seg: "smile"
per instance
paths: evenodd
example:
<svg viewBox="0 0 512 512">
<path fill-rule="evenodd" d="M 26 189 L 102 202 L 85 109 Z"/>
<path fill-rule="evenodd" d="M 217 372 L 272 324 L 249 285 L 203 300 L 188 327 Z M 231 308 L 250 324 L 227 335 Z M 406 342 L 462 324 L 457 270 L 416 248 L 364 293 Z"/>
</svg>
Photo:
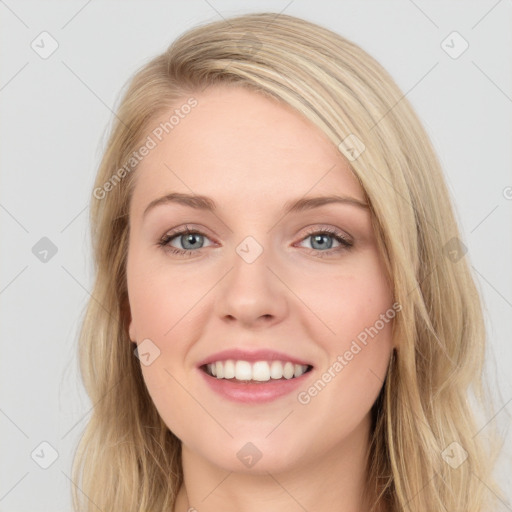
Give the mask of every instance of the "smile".
<svg viewBox="0 0 512 512">
<path fill-rule="evenodd" d="M 251 362 L 243 360 L 236 360 L 231 359 L 227 360 L 213 362 L 202 366 L 201 369 L 209 375 L 218 379 L 223 379 L 239 381 L 246 381 L 267 382 L 271 380 L 290 379 L 297 378 L 311 370 L 313 366 L 309 365 L 295 364 L 289 361 L 281 361 L 277 360 L 269 361 L 261 361 Z"/>
</svg>

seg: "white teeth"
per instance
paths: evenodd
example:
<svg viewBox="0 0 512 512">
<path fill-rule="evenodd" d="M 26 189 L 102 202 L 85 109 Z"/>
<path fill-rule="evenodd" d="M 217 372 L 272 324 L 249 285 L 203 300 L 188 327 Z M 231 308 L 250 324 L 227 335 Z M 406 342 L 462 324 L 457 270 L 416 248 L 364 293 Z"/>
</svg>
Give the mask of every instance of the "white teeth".
<svg viewBox="0 0 512 512">
<path fill-rule="evenodd" d="M 257 361 L 252 366 L 252 380 L 260 381 L 264 382 L 270 380 L 270 369 L 269 364 L 265 361 Z"/>
<path fill-rule="evenodd" d="M 252 368 L 250 363 L 246 361 L 237 361 L 235 365 L 235 378 L 238 380 L 252 380 Z M 223 363 L 217 362 L 217 365 Z"/>
<path fill-rule="evenodd" d="M 230 379 L 235 377 L 235 362 L 232 360 L 228 360 L 224 362 L 224 378 L 226 379 Z"/>
<path fill-rule="evenodd" d="M 283 372 L 283 376 L 287 379 L 291 379 L 293 377 L 294 373 L 294 367 L 293 363 L 289 362 L 285 362 L 287 363 L 284 366 Z"/>
<path fill-rule="evenodd" d="M 305 371 L 305 370 L 302 365 L 295 364 L 294 367 L 294 377 L 298 377 L 302 375 Z"/>
<path fill-rule="evenodd" d="M 295 364 L 291 362 L 283 362 L 275 360 L 270 362 L 266 361 L 259 361 L 252 363 L 241 360 L 236 361 L 232 360 L 218 361 L 206 365 L 207 373 L 219 379 L 236 379 L 242 381 L 250 381 L 267 382 L 273 379 L 275 380 L 284 378 L 288 379 L 300 377 L 307 371 L 308 365 Z"/>
<path fill-rule="evenodd" d="M 224 368 L 223 363 L 219 361 L 220 362 L 216 362 L 216 377 L 219 378 L 223 378 L 224 376 Z"/>
<path fill-rule="evenodd" d="M 271 364 L 270 369 L 270 375 L 272 379 L 281 379 L 283 376 L 283 366 L 281 362 L 273 360 Z"/>
</svg>

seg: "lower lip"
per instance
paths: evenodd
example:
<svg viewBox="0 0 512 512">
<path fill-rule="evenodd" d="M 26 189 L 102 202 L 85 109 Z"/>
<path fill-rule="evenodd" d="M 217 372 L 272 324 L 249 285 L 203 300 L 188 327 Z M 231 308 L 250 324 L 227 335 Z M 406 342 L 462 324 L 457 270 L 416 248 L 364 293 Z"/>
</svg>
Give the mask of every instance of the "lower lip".
<svg viewBox="0 0 512 512">
<path fill-rule="evenodd" d="M 211 389 L 223 397 L 239 403 L 263 403 L 272 401 L 278 398 L 289 394 L 295 390 L 303 384 L 306 378 L 311 374 L 312 370 L 303 374 L 299 377 L 288 379 L 278 379 L 265 382 L 250 381 L 246 382 L 242 382 L 225 379 L 218 379 L 209 375 L 205 371 L 198 369 Z"/>
</svg>

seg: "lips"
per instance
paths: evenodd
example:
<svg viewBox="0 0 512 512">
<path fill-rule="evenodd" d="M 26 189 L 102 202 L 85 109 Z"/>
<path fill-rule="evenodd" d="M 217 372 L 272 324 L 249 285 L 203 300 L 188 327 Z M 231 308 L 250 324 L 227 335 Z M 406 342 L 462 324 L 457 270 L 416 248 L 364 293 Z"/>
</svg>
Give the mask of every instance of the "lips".
<svg viewBox="0 0 512 512">
<path fill-rule="evenodd" d="M 208 386 L 223 397 L 237 402 L 254 403 L 268 402 L 290 393 L 308 377 L 314 366 L 304 359 L 288 354 L 271 350 L 264 350 L 250 351 L 238 349 L 231 349 L 213 354 L 198 363 L 198 368 Z"/>
<path fill-rule="evenodd" d="M 208 388 L 216 394 L 224 399 L 241 404 L 262 404 L 274 401 L 280 398 L 290 400 L 290 396 L 301 386 L 307 386 L 306 382 L 310 381 L 314 376 L 311 371 L 312 367 L 309 365 L 306 372 L 297 377 L 275 379 L 271 378 L 265 381 L 252 380 L 238 380 L 235 378 L 221 378 L 209 374 L 206 370 L 207 366 L 204 365 L 198 368 L 198 372 L 201 378 Z M 238 360 L 237 363 L 243 362 L 250 365 L 249 361 Z M 256 361 L 253 365 L 257 365 L 260 361 Z M 263 363 L 268 364 L 268 360 Z M 255 376 L 251 373 L 251 377 Z"/>
<path fill-rule="evenodd" d="M 272 380 L 297 378 L 312 369 L 312 365 L 303 360 L 287 354 L 271 350 L 245 351 L 238 349 L 231 349 L 214 354 L 199 364 L 200 369 L 209 375 L 218 379 L 224 379 L 240 381 L 248 381 L 267 382 Z"/>
</svg>

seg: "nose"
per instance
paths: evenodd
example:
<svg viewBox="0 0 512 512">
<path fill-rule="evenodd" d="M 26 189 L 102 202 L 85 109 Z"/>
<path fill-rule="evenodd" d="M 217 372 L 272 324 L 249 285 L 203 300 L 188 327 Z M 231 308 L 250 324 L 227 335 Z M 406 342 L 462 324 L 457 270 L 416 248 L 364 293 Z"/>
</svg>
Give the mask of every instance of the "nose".
<svg viewBox="0 0 512 512">
<path fill-rule="evenodd" d="M 269 266 L 269 262 L 265 251 L 254 261 L 249 262 L 236 253 L 233 259 L 233 264 L 231 269 L 219 284 L 216 296 L 216 314 L 226 323 L 238 323 L 242 326 L 249 327 L 269 326 L 280 322 L 286 317 L 288 310 L 288 303 L 286 295 L 286 287 L 278 276 L 279 272 Z"/>
</svg>

